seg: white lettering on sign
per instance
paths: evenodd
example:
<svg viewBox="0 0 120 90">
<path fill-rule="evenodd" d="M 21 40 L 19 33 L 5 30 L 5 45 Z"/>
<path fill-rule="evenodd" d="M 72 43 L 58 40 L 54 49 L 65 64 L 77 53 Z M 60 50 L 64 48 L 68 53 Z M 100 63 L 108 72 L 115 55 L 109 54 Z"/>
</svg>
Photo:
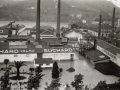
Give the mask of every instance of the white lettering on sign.
<svg viewBox="0 0 120 90">
<path fill-rule="evenodd" d="M 13 50 L 0 50 L 1 53 L 5 53 L 7 54 L 14 53 L 19 53 L 19 50 L 15 50 L 17 49 Z"/>
<path fill-rule="evenodd" d="M 48 53 L 49 52 L 53 53 L 56 52 L 73 52 L 73 49 L 71 48 L 63 48 L 59 49 L 44 49 L 44 52 Z"/>
<path fill-rule="evenodd" d="M 0 50 L 0 53 L 6 54 L 19 53 L 34 53 L 36 51 L 32 50 L 20 50 L 14 49 L 16 50 Z"/>
</svg>

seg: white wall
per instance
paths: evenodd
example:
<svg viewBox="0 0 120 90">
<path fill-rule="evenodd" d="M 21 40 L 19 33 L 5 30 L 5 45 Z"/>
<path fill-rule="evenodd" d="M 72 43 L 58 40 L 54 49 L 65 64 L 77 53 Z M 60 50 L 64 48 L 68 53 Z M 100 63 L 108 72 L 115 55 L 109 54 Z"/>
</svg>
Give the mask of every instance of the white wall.
<svg viewBox="0 0 120 90">
<path fill-rule="evenodd" d="M 10 59 L 8 60 L 13 61 L 15 60 L 18 61 L 33 61 L 37 56 L 37 54 L 15 54 L 17 55 L 13 54 L 0 54 L 0 62 L 3 62 L 5 58 L 6 59 Z M 15 58 L 15 56 L 16 56 L 16 57 Z"/>
<path fill-rule="evenodd" d="M 7 38 L 9 36 L 7 35 L 0 35 L 0 38 Z"/>
<path fill-rule="evenodd" d="M 52 58 L 54 60 L 70 60 L 71 56 L 71 54 L 73 54 L 75 53 L 44 53 L 43 56 L 43 58 Z M 75 56 L 76 55 L 74 55 L 74 56 Z"/>
</svg>

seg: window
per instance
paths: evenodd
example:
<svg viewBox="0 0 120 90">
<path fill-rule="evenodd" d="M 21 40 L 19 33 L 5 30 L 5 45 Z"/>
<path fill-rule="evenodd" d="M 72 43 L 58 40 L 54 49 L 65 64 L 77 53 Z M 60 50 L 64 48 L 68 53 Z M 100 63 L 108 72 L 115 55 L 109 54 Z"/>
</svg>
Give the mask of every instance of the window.
<svg viewBox="0 0 120 90">
<path fill-rule="evenodd" d="M 30 55 L 31 54 L 26 54 L 26 57 L 29 57 Z"/>
<path fill-rule="evenodd" d="M 18 57 L 18 55 L 16 54 L 14 54 L 14 57 Z"/>
<path fill-rule="evenodd" d="M 36 45 L 36 48 L 42 48 L 42 45 Z"/>
<path fill-rule="evenodd" d="M 0 30 L 0 33 L 3 33 L 3 30 Z"/>
</svg>

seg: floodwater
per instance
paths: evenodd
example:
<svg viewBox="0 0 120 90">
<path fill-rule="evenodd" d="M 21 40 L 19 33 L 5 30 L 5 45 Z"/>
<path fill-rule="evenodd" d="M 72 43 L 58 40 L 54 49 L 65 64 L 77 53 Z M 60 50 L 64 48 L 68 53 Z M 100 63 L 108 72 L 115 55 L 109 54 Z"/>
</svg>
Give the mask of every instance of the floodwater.
<svg viewBox="0 0 120 90">
<path fill-rule="evenodd" d="M 115 76 L 109 75 L 104 75 L 99 72 L 98 71 L 94 69 L 94 65 L 88 60 L 80 55 L 76 52 L 76 55 L 74 61 L 58 61 L 58 66 L 63 69 L 62 75 L 60 80 L 60 82 L 62 85 L 60 88 L 60 90 L 64 90 L 64 86 L 63 86 L 66 82 L 70 84 L 74 79 L 74 75 L 79 74 L 80 74 L 84 75 L 83 84 L 86 85 L 90 85 L 91 83 L 91 87 L 94 87 L 98 82 L 102 80 L 106 80 L 107 83 L 112 83 L 117 82 L 119 78 Z M 41 81 L 40 85 L 39 90 L 44 90 L 45 84 L 45 82 L 48 82 L 49 85 L 52 80 L 51 75 L 52 77 L 51 73 L 52 69 L 43 69 L 43 72 L 41 73 L 45 74 L 45 75 Z M 35 22 L 29 21 L 31 22 L 27 21 L 22 21 L 24 22 L 19 21 L 16 23 L 23 24 L 27 27 L 30 28 L 34 26 L 35 24 Z M 22 67 L 20 70 L 22 71 L 24 68 L 24 71 L 29 71 L 30 66 L 31 67 L 35 67 L 34 66 L 33 62 L 28 62 L 30 63 L 26 62 L 27 66 Z M 48 23 L 43 22 L 42 25 L 50 25 L 54 27 L 54 28 L 56 27 L 56 23 L 54 22 L 46 22 Z M 5 25 L 9 23 L 9 21 L 0 21 L 0 26 Z M 75 70 L 75 72 L 71 72 L 73 73 L 67 71 L 65 71 L 71 67 L 73 67 Z M 66 28 L 68 24 L 66 23 L 61 23 L 61 26 L 66 26 Z M 5 67 L 5 64 L 0 64 L 0 68 Z M 3 71 L 0 71 L 0 76 L 3 75 Z M 12 71 L 14 71 L 17 69 L 13 68 L 12 67 Z M 24 75 L 27 77 L 28 77 L 28 75 Z M 27 81 L 27 79 L 23 80 L 26 81 Z M 71 35 L 69 36 L 73 36 L 75 35 Z M 13 80 L 12 82 L 14 82 Z M 24 88 L 23 90 L 25 90 Z"/>
<path fill-rule="evenodd" d="M 60 88 L 60 90 L 64 90 L 64 86 L 62 85 L 65 85 L 66 81 L 69 85 L 74 79 L 74 75 L 79 74 L 80 74 L 84 75 L 83 84 L 86 85 L 90 85 L 91 83 L 91 87 L 93 87 L 101 80 L 106 80 L 107 83 L 112 83 L 117 82 L 119 78 L 115 76 L 109 75 L 104 75 L 99 72 L 98 71 L 94 69 L 94 65 L 88 60 L 80 55 L 76 52 L 74 61 L 58 61 L 58 65 L 60 69 L 61 67 L 63 70 L 61 78 L 60 76 L 61 80 L 60 78 L 60 83 L 62 84 Z M 52 69 L 43 69 L 42 75 L 43 74 L 45 74 L 45 76 L 43 76 L 43 80 L 42 78 L 40 85 L 39 90 L 44 90 L 45 84 L 47 81 L 49 85 L 52 80 L 51 75 L 52 77 L 51 73 Z M 28 65 L 23 67 L 19 70 L 22 71 L 24 68 L 24 72 L 25 71 L 29 72 L 29 68 L 32 67 L 34 67 L 33 62 L 27 62 L 26 64 Z M 75 70 L 75 72 L 71 72 L 65 71 L 71 67 L 73 67 Z M 0 66 L 1 69 L 1 67 L 5 67 L 4 63 L 3 65 L 2 63 Z M 17 69 L 13 68 L 12 67 L 12 71 L 14 71 Z M 27 79 L 23 80 L 22 79 L 22 83 L 24 81 L 27 81 Z M 3 71 L 2 73 L 1 71 L 0 76 L 3 75 Z M 28 77 L 28 75 L 24 75 L 27 77 Z"/>
</svg>

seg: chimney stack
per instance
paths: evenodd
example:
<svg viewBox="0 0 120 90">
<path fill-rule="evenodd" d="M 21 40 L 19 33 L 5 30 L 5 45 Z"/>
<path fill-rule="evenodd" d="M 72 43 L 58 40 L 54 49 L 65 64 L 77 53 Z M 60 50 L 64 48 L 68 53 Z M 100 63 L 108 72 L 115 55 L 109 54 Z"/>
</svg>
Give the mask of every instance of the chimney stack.
<svg viewBox="0 0 120 90">
<path fill-rule="evenodd" d="M 101 34 L 101 16 L 100 14 L 99 21 L 99 26 L 98 37 L 100 40 Z"/>
<path fill-rule="evenodd" d="M 57 31 L 56 36 L 58 38 L 60 38 L 60 16 L 61 4 L 61 0 L 58 0 L 58 5 L 57 18 L 57 29 L 56 33 Z"/>
<path fill-rule="evenodd" d="M 36 42 L 40 42 L 40 4 L 41 0 L 37 0 L 37 11 L 36 24 Z"/>
<path fill-rule="evenodd" d="M 115 27 L 114 21 L 115 23 L 115 7 L 114 6 L 113 11 L 112 24 L 112 29 L 111 38 L 111 42 L 114 35 Z"/>
</svg>

